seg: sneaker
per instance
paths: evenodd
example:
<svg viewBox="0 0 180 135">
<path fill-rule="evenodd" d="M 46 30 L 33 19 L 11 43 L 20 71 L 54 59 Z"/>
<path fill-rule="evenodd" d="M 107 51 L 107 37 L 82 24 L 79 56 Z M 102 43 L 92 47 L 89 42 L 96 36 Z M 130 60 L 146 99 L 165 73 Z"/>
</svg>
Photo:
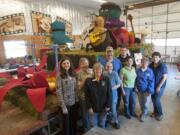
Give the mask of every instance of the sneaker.
<svg viewBox="0 0 180 135">
<path fill-rule="evenodd" d="M 135 113 L 136 114 L 132 114 L 131 116 L 137 118 L 138 118 L 138 115 Z"/>
<path fill-rule="evenodd" d="M 116 129 L 120 129 L 120 123 L 118 122 L 116 122 L 114 126 L 115 126 Z"/>
<path fill-rule="evenodd" d="M 161 116 L 157 116 L 154 118 L 158 121 L 161 121 L 163 119 L 163 115 L 159 115 Z"/>
<path fill-rule="evenodd" d="M 155 117 L 155 113 L 154 112 L 150 114 L 150 117 Z"/>
<path fill-rule="evenodd" d="M 127 119 L 131 119 L 131 116 L 127 114 L 125 114 L 125 116 Z"/>
<path fill-rule="evenodd" d="M 143 114 L 140 118 L 140 122 L 144 122 L 146 118 L 145 114 L 144 116 Z"/>
</svg>

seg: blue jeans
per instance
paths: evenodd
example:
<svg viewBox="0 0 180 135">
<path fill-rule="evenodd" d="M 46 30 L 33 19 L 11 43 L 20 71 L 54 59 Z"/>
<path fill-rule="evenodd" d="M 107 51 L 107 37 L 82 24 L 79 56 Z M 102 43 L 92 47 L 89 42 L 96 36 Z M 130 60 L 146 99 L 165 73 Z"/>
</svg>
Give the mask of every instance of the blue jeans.
<svg viewBox="0 0 180 135">
<path fill-rule="evenodd" d="M 90 120 L 88 110 L 86 105 L 86 101 L 84 100 L 79 99 L 80 110 L 82 118 L 82 122 L 84 130 L 86 131 L 90 129 Z"/>
<path fill-rule="evenodd" d="M 102 128 L 105 128 L 106 120 L 106 112 L 104 111 L 105 112 L 97 113 L 94 112 L 94 114 L 90 116 L 90 119 L 91 127 L 97 127 L 98 126 Z"/>
<path fill-rule="evenodd" d="M 136 104 L 136 94 L 133 90 L 133 88 L 124 88 L 125 94 L 125 96 L 123 96 L 124 104 L 124 108 L 125 114 L 131 116 L 129 115 L 134 115 L 135 114 Z"/>
<path fill-rule="evenodd" d="M 135 89 L 133 89 L 130 95 L 130 100 L 129 104 L 130 112 L 131 115 L 135 115 L 136 114 L 135 110 L 136 112 L 136 92 L 133 90 Z"/>
<path fill-rule="evenodd" d="M 117 105 L 117 102 L 112 102 L 111 111 L 112 109 L 112 121 L 111 122 L 113 123 L 118 122 L 117 107 L 116 109 Z"/>
<path fill-rule="evenodd" d="M 148 114 L 148 110 L 150 101 L 150 96 L 151 98 L 150 94 L 149 97 L 146 92 L 138 92 L 138 97 L 141 110 L 141 114 L 145 116 L 149 115 Z"/>
<path fill-rule="evenodd" d="M 122 96 L 122 90 L 120 86 L 117 90 L 118 94 L 118 95 L 117 108 L 116 106 L 118 112 L 118 110 L 119 110 L 121 102 Z"/>
<path fill-rule="evenodd" d="M 162 107 L 161 102 L 161 98 L 164 92 L 165 88 L 166 87 L 164 87 L 160 89 L 159 93 L 156 93 L 156 92 L 151 96 L 153 104 L 154 112 L 155 116 L 159 116 L 163 115 Z"/>
</svg>

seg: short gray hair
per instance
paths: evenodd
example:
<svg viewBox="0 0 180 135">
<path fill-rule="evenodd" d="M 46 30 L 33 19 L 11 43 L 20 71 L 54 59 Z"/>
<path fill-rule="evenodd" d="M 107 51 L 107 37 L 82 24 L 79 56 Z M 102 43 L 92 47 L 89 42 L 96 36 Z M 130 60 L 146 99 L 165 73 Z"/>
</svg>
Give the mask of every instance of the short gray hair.
<svg viewBox="0 0 180 135">
<path fill-rule="evenodd" d="M 149 58 L 145 57 L 144 57 L 140 60 L 142 61 L 150 63 L 149 62 Z"/>
<path fill-rule="evenodd" d="M 101 63 L 98 62 L 94 64 L 93 67 L 93 71 L 97 68 L 101 68 L 103 71 L 104 68 Z"/>
<path fill-rule="evenodd" d="M 79 61 L 79 66 L 83 61 L 87 61 L 89 64 L 89 60 L 85 57 L 81 57 Z"/>
<path fill-rule="evenodd" d="M 106 66 L 110 64 L 113 66 L 114 65 L 110 62 L 108 62 L 107 61 Z"/>
</svg>

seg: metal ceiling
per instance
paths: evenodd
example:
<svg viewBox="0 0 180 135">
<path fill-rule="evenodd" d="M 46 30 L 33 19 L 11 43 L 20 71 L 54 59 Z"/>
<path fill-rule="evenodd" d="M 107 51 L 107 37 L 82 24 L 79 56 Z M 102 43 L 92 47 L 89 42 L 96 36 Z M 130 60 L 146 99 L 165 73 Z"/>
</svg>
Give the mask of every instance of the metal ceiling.
<svg viewBox="0 0 180 135">
<path fill-rule="evenodd" d="M 123 8 L 125 7 L 129 9 L 134 9 L 147 7 L 154 6 L 162 4 L 174 2 L 179 0 L 59 0 L 70 4 L 71 4 L 80 6 L 92 8 L 97 9 L 99 9 L 100 5 L 105 1 L 109 2 L 113 2 L 117 4 Z"/>
<path fill-rule="evenodd" d="M 113 2 L 117 4 L 122 8 L 131 9 L 143 8 L 145 7 L 154 6 L 167 3 L 178 1 L 179 0 L 20 0 L 18 1 L 31 2 L 39 2 L 44 3 L 42 2 L 47 2 L 47 1 L 51 3 L 56 2 L 62 3 L 60 2 L 67 3 L 73 5 L 82 7 L 95 9 L 99 9 L 102 3 L 105 2 Z"/>
<path fill-rule="evenodd" d="M 126 6 L 129 10 L 133 9 L 137 9 L 142 8 L 155 6 L 168 3 L 175 2 L 178 0 L 149 0 L 147 1 L 142 2 L 131 4 L 127 4 Z"/>
</svg>

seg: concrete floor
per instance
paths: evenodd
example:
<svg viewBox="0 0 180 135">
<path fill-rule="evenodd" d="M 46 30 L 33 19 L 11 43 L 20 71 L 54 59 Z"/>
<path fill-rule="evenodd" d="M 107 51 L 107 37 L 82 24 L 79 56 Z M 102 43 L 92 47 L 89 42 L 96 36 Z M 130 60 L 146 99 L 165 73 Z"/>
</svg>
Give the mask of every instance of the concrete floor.
<svg viewBox="0 0 180 135">
<path fill-rule="evenodd" d="M 162 99 L 162 101 L 164 112 L 164 119 L 160 122 L 155 120 L 154 118 L 148 117 L 144 123 L 141 123 L 137 118 L 133 118 L 129 120 L 127 119 L 122 115 L 120 115 L 120 118 L 121 128 L 118 130 L 112 128 L 108 128 L 108 132 L 109 131 L 115 135 L 180 135 L 180 97 L 178 98 L 176 94 L 177 94 L 178 88 L 180 91 L 180 80 L 176 80 L 174 79 L 177 73 L 178 73 L 177 69 L 175 65 L 169 65 L 168 68 L 169 73 L 168 76 L 168 80 L 166 88 L 166 90 Z M 6 135 L 8 134 L 3 134 L 2 129 L 6 131 L 8 130 L 9 132 L 12 131 L 5 128 L 3 128 L 3 124 L 6 127 L 6 121 L 5 121 L 0 117 L 0 121 L 3 122 L 1 121 L 5 122 L 3 123 L 0 124 L 0 135 Z M 140 113 L 139 108 L 139 103 L 137 99 L 137 111 L 138 115 Z M 151 102 L 149 111 L 152 112 L 152 104 Z M 0 116 L 4 116 L 5 116 L 3 111 L 1 111 Z M 4 108 L 5 111 L 8 108 Z"/>
<path fill-rule="evenodd" d="M 152 117 L 148 117 L 144 123 L 141 123 L 138 119 L 134 118 L 130 119 L 131 120 L 126 119 L 123 115 L 120 115 L 120 118 L 121 128 L 118 130 L 110 128 L 109 130 L 115 135 L 180 135 L 180 97 L 177 97 L 177 92 L 179 88 L 180 91 L 180 80 L 175 80 L 174 78 L 178 72 L 178 71 L 175 65 L 168 65 L 168 80 L 166 88 L 166 90 L 163 97 L 162 96 L 162 101 L 164 113 L 164 118 L 161 122 L 157 121 L 153 118 Z M 137 100 L 137 113 L 141 113 L 139 111 L 139 103 Z M 149 111 L 152 112 L 152 104 L 151 102 Z"/>
</svg>

